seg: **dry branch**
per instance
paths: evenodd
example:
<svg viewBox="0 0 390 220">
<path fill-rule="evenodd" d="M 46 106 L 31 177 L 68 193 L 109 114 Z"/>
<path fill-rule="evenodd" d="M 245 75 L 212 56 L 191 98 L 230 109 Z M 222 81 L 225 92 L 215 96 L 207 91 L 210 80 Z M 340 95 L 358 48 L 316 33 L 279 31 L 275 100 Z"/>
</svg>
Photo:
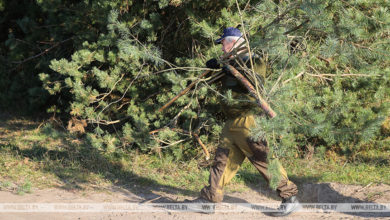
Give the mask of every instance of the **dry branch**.
<svg viewBox="0 0 390 220">
<path fill-rule="evenodd" d="M 194 81 L 188 86 L 177 95 L 173 98 L 171 100 L 158 110 L 158 112 L 162 112 L 164 109 L 168 107 L 179 98 L 185 94 L 200 81 L 200 79 L 207 75 L 210 71 L 211 70 L 206 70 L 208 71 L 205 71 L 200 75 L 198 79 Z"/>
<path fill-rule="evenodd" d="M 206 160 L 209 160 L 210 159 L 210 155 L 209 152 L 206 147 L 200 139 L 198 135 L 194 133 L 193 135 L 198 142 L 199 144 L 202 148 L 206 158 Z"/>
<path fill-rule="evenodd" d="M 212 71 L 210 70 L 206 70 L 199 76 L 197 80 L 194 81 L 188 86 L 184 89 L 177 95 L 173 98 L 171 100 L 158 110 L 158 112 L 161 112 L 168 107 L 179 98 L 185 94 L 193 87 L 205 76 Z M 235 48 L 229 53 L 222 56 L 221 61 L 222 59 L 221 63 L 224 63 L 224 60 L 229 59 L 227 58 L 233 59 L 231 57 L 235 55 L 239 52 L 243 53 L 247 52 L 247 48 L 246 47 L 242 47 L 245 43 L 246 42 L 239 44 L 239 47 Z"/>
<path fill-rule="evenodd" d="M 43 55 L 47 53 L 54 48 L 68 41 L 73 39 L 73 37 L 71 38 L 69 38 L 60 42 L 58 42 L 51 47 L 46 49 L 40 53 L 25 59 L 25 60 L 14 62 L 12 62 L 20 65 L 30 60 L 34 59 Z"/>
<path fill-rule="evenodd" d="M 251 95 L 255 98 L 258 105 L 272 118 L 276 116 L 277 115 L 276 112 L 273 111 L 269 105 L 260 95 L 256 93 L 256 90 L 250 82 L 240 73 L 232 66 L 231 65 L 227 65 L 227 69 L 248 89 L 250 95 Z"/>
<path fill-rule="evenodd" d="M 210 154 L 206 147 L 203 143 L 199 137 L 199 135 L 195 133 L 191 132 L 176 128 L 168 128 L 169 129 L 173 131 L 181 133 L 192 136 L 196 139 L 200 146 L 201 146 L 206 158 L 206 160 L 209 160 L 210 158 Z M 167 128 L 161 128 L 162 129 L 159 129 L 152 131 L 149 132 L 150 135 L 154 135 L 159 132 Z"/>
</svg>

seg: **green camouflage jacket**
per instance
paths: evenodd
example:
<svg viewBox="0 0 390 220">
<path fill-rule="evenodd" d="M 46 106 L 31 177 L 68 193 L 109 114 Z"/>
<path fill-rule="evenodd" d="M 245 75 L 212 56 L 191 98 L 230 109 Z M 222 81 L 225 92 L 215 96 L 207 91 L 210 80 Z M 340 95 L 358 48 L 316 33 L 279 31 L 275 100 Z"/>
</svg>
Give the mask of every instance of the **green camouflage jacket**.
<svg viewBox="0 0 390 220">
<path fill-rule="evenodd" d="M 232 95 L 233 101 L 229 102 L 225 99 L 221 100 L 222 104 L 222 110 L 227 118 L 234 118 L 244 116 L 250 114 L 261 114 L 262 110 L 256 103 L 255 97 L 250 96 L 248 90 L 242 85 L 240 81 L 233 76 L 226 68 L 223 68 L 223 72 L 226 74 L 220 80 L 222 87 L 222 94 L 226 94 L 229 89 Z M 254 80 L 247 73 L 251 70 L 250 60 L 248 56 L 243 56 L 240 61 L 234 60 L 229 63 L 231 65 L 239 71 L 243 75 L 254 85 Z M 253 68 L 259 83 L 263 83 L 266 75 L 266 65 L 260 56 L 252 56 L 252 60 L 254 64 L 254 68 Z"/>
</svg>

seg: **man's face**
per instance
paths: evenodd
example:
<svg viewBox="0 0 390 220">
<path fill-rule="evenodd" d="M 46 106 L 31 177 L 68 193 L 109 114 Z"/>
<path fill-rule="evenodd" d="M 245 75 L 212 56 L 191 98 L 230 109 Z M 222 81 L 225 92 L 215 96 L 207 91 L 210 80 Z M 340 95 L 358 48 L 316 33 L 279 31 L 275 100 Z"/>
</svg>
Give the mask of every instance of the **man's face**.
<svg viewBox="0 0 390 220">
<path fill-rule="evenodd" d="M 234 40 L 229 42 L 230 41 L 226 41 L 224 38 L 221 42 L 222 44 L 222 50 L 224 53 L 225 54 L 229 53 L 232 49 L 235 43 L 235 41 Z"/>
</svg>

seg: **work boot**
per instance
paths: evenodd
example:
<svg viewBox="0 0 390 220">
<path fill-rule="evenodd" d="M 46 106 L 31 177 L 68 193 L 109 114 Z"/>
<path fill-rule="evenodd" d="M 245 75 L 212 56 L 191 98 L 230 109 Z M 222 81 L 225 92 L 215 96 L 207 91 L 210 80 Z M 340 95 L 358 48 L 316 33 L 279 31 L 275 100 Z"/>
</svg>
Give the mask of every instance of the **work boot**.
<svg viewBox="0 0 390 220">
<path fill-rule="evenodd" d="M 187 203 L 191 203 L 189 204 L 188 205 L 188 211 L 199 212 L 199 213 L 214 214 L 215 212 L 215 203 L 201 197 L 198 197 L 197 199 L 191 200 L 186 199 L 182 202 Z"/>
<path fill-rule="evenodd" d="M 286 216 L 292 213 L 293 212 L 297 211 L 302 208 L 296 196 L 291 196 L 291 197 L 283 199 L 281 204 L 278 209 L 278 212 L 271 212 L 270 215 L 275 217 L 279 217 Z"/>
</svg>

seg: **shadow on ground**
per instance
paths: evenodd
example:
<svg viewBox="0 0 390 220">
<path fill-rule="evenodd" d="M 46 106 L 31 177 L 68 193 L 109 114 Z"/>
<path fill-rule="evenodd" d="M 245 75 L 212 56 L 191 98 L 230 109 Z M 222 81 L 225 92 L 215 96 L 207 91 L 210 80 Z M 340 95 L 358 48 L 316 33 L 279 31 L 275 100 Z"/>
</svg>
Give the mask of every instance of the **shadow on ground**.
<svg viewBox="0 0 390 220">
<path fill-rule="evenodd" d="M 294 182 L 298 186 L 299 192 L 297 196 L 301 203 L 352 203 L 356 204 L 363 203 L 369 203 L 375 205 L 381 205 L 368 200 L 363 200 L 356 198 L 352 196 L 347 196 L 342 194 L 333 187 L 331 183 L 317 183 L 319 178 L 315 177 L 311 177 L 289 176 L 290 180 Z M 261 194 L 276 200 L 282 200 L 278 197 L 277 192 L 269 188 L 267 183 L 261 176 L 260 174 L 242 171 L 240 175 L 244 176 L 244 180 L 251 189 Z M 390 217 L 390 209 L 387 209 L 382 212 L 343 212 L 346 214 L 361 217 L 373 218 L 380 217 Z M 229 198 L 228 201 L 231 202 L 236 202 L 238 203 L 243 202 L 242 200 L 233 198 Z M 257 183 L 252 182 L 256 179 Z"/>
<path fill-rule="evenodd" d="M 170 186 L 159 183 L 152 179 L 143 177 L 131 172 L 127 171 L 118 163 L 112 162 L 105 157 L 100 151 L 86 144 L 75 145 L 70 139 L 61 137 L 63 144 L 57 149 L 48 149 L 36 143 L 32 143 L 31 148 L 21 150 L 18 146 L 10 144 L 6 145 L 0 145 L 0 151 L 5 149 L 16 155 L 27 157 L 35 161 L 43 161 L 48 159 L 57 161 L 61 161 L 62 166 L 54 167 L 46 167 L 44 171 L 53 173 L 58 176 L 65 185 L 64 189 L 77 189 L 81 188 L 79 185 L 88 179 L 82 179 L 83 173 L 89 172 L 96 173 L 115 184 L 117 191 L 122 191 L 123 195 L 129 191 L 142 198 L 141 201 L 128 201 L 131 202 L 158 202 L 162 203 L 177 202 L 168 197 L 160 196 L 165 193 L 197 196 L 198 192 Z M 290 179 L 297 184 L 300 191 L 298 196 L 300 201 L 304 203 L 372 203 L 369 201 L 364 201 L 353 197 L 345 196 L 336 191 L 329 183 L 318 183 L 317 177 L 308 177 L 290 176 Z M 249 187 L 261 194 L 274 199 L 278 199 L 276 192 L 271 190 L 262 178 L 260 174 L 248 173 L 240 170 L 240 174 Z M 6 120 L 0 123 L 0 128 L 15 129 L 36 129 L 37 125 L 25 126 L 21 124 L 8 125 Z M 351 215 L 363 217 L 386 217 L 390 216 L 390 211 L 387 213 L 346 213 Z M 243 199 L 230 196 L 225 196 L 224 202 L 233 203 L 246 203 L 247 201 Z M 48 135 L 52 132 L 57 132 L 53 129 L 47 129 Z M 72 167 L 72 164 L 77 164 L 77 167 Z M 58 133 L 54 134 L 58 137 Z"/>
<path fill-rule="evenodd" d="M 83 189 L 82 184 L 89 182 L 88 173 L 95 173 L 114 183 L 113 191 L 119 191 L 125 195 L 129 192 L 133 193 L 142 199 L 143 202 L 148 201 L 154 201 L 158 198 L 160 202 L 174 202 L 169 198 L 165 198 L 159 195 L 159 193 L 166 193 L 190 195 L 195 195 L 197 192 L 161 184 L 152 179 L 143 177 L 124 169 L 120 163 L 110 161 L 98 150 L 87 144 L 74 143 L 72 138 L 70 138 L 55 129 L 41 127 L 42 132 L 49 137 L 54 137 L 62 142 L 52 149 L 41 145 L 39 141 L 31 140 L 25 143 L 26 147 L 21 148 L 17 144 L 6 140 L 14 138 L 13 132 L 17 133 L 20 130 L 27 131 L 32 131 L 43 125 L 26 120 L 13 119 L 12 117 L 4 119 L 5 115 L 0 115 L 1 122 L 0 123 L 0 152 L 5 151 L 18 157 L 24 158 L 44 164 L 43 171 L 55 174 L 64 184 L 60 188 L 67 190 L 74 190 Z M 10 135 L 4 135 L 7 131 Z"/>
</svg>

